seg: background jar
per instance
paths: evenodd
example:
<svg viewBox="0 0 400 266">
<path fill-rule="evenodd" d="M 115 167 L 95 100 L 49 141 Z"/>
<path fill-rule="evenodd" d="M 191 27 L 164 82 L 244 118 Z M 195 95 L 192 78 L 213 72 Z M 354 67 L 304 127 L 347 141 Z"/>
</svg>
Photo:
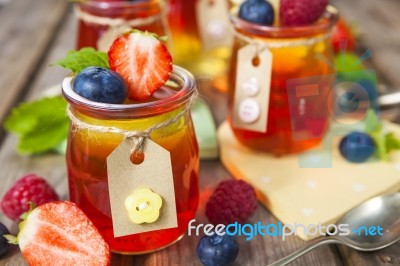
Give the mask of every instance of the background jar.
<svg viewBox="0 0 400 266">
<path fill-rule="evenodd" d="M 109 2 L 95 1 L 91 0 L 75 4 L 75 13 L 78 19 L 78 34 L 76 47 L 79 49 L 83 47 L 93 47 L 99 50 L 107 51 L 113 40 L 120 34 L 134 28 L 143 31 L 147 31 L 155 33 L 161 36 L 167 35 L 168 31 L 166 17 L 166 5 L 164 0 L 109 1 Z"/>
<path fill-rule="evenodd" d="M 106 159 L 124 139 L 122 134 L 78 128 L 73 122 L 68 140 L 68 146 L 66 154 L 70 200 L 76 203 L 86 214 L 98 229 L 110 247 L 113 252 L 133 254 L 148 253 L 165 247 L 180 239 L 186 230 L 190 220 L 194 218 L 199 198 L 198 173 L 199 167 L 198 146 L 190 114 L 186 112 L 179 120 L 151 133 L 150 139 L 170 152 L 176 203 L 178 227 L 136 234 L 114 238 L 107 177 L 107 168 Z M 175 117 L 185 109 L 195 90 L 195 84 L 193 76 L 189 72 L 175 66 L 168 84 L 158 91 L 158 95 L 163 94 L 160 99 L 136 104 L 106 104 L 93 102 L 79 96 L 72 89 L 73 77 L 65 78 L 62 85 L 63 93 L 69 104 L 70 110 L 76 118 L 90 125 L 111 126 L 127 131 L 143 131 L 156 124 L 162 123 Z"/>
<path fill-rule="evenodd" d="M 175 63 L 186 68 L 198 78 L 203 78 L 212 79 L 212 85 L 219 90 L 225 92 L 227 91 L 227 69 L 230 57 L 232 38 L 228 16 L 229 4 L 227 0 L 168 0 L 168 21 L 171 33 L 171 50 Z M 205 18 L 201 22 L 200 18 Z M 217 11 L 211 11 L 212 9 Z"/>
<path fill-rule="evenodd" d="M 336 9 L 330 6 L 321 19 L 312 25 L 297 27 L 284 27 L 262 26 L 246 22 L 238 17 L 236 7 L 232 10 L 230 18 L 235 30 L 235 36 L 229 73 L 229 106 L 230 110 L 229 121 L 234 134 L 240 143 L 254 150 L 280 155 L 302 152 L 320 143 L 325 133 L 328 129 L 331 113 L 329 107 L 334 98 L 332 92 L 334 84 L 333 52 L 331 47 L 330 36 L 331 31 L 338 17 Z M 247 45 L 258 45 L 260 49 L 269 49 L 272 55 L 271 78 L 266 132 L 258 132 L 239 128 L 234 126 L 234 102 L 235 90 L 240 87 L 236 85 L 238 50 Z M 296 81 L 300 87 L 306 83 L 319 87 L 312 97 L 308 98 L 300 93 L 296 95 Z"/>
</svg>

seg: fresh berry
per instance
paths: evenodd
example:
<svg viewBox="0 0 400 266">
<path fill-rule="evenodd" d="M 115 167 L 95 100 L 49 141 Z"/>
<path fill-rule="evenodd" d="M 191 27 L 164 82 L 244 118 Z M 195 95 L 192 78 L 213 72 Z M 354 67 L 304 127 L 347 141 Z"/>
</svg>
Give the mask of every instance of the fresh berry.
<svg viewBox="0 0 400 266">
<path fill-rule="evenodd" d="M 6 235 L 10 234 L 9 233 L 8 229 L 1 223 L 0 224 L 0 257 L 4 255 L 8 250 L 10 246 L 6 238 L 2 236 Z"/>
<path fill-rule="evenodd" d="M 281 0 L 280 7 L 280 16 L 281 24 L 285 26 L 300 26 L 309 25 L 315 22 L 321 17 L 325 10 L 328 4 L 328 0 Z"/>
<path fill-rule="evenodd" d="M 261 25 L 272 25 L 274 21 L 274 11 L 272 5 L 268 2 L 264 0 L 247 0 L 240 5 L 239 14 L 240 18 L 249 22 Z"/>
<path fill-rule="evenodd" d="M 339 146 L 340 152 L 344 158 L 351 162 L 359 163 L 364 162 L 375 152 L 376 146 L 374 141 L 368 134 L 360 132 L 353 132 L 348 135 L 344 137 L 341 141 Z"/>
<path fill-rule="evenodd" d="M 216 224 L 225 224 L 225 225 L 236 222 L 240 223 L 244 222 L 253 215 L 257 207 L 257 201 L 255 192 L 252 186 L 241 180 L 225 180 L 220 183 L 214 191 L 206 205 L 206 215 L 211 223 Z"/>
<path fill-rule="evenodd" d="M 18 221 L 21 215 L 25 212 L 29 210 L 29 203 L 31 202 L 38 206 L 48 202 L 58 200 L 58 196 L 52 187 L 42 178 L 34 174 L 29 174 L 16 181 L 16 183 L 6 192 L 1 201 L 1 208 L 6 216 L 15 221 Z"/>
<path fill-rule="evenodd" d="M 161 88 L 169 78 L 172 70 L 172 58 L 163 41 L 155 34 L 134 30 L 118 37 L 112 44 L 108 53 L 109 62 L 111 69 L 117 72 L 127 81 L 128 89 L 128 98 L 132 100 L 142 101 L 148 99 L 157 89 Z"/>
<path fill-rule="evenodd" d="M 355 45 L 356 43 L 352 33 L 349 27 L 343 19 L 339 19 L 335 26 L 335 27 L 332 34 L 332 45 L 336 54 L 337 53 L 351 52 L 355 50 Z"/>
<path fill-rule="evenodd" d="M 74 203 L 66 201 L 57 201 L 44 204 L 32 210 L 26 214 L 26 218 L 20 225 L 20 231 L 17 237 L 8 236 L 9 243 L 18 244 L 23 256 L 29 265 L 81 265 L 94 266 L 109 265 L 110 261 L 110 251 L 107 244 L 99 233 L 97 229 L 87 217 Z"/>
<path fill-rule="evenodd" d="M 73 90 L 78 94 L 83 97 L 92 101 L 104 103 L 117 104 L 123 103 L 126 98 L 127 94 L 127 87 L 124 79 L 117 73 L 108 69 L 100 67 L 88 67 L 81 71 L 75 78 L 73 84 Z"/>
<path fill-rule="evenodd" d="M 214 234 L 210 236 L 205 236 L 201 238 L 197 246 L 197 255 L 202 263 L 207 266 L 220 266 L 227 265 L 231 263 L 236 259 L 239 249 L 238 245 L 233 237 L 226 234 L 222 236 L 216 235 L 218 234 Z"/>
</svg>

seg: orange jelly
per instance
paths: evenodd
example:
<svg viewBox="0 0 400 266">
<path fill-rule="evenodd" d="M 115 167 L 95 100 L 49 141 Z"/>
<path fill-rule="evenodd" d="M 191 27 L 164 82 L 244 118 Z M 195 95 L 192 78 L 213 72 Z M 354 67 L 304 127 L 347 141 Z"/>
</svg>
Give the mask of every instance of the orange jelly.
<svg viewBox="0 0 400 266">
<path fill-rule="evenodd" d="M 302 152 L 320 143 L 329 125 L 330 117 L 329 102 L 334 99 L 331 95 L 334 79 L 334 70 L 329 63 L 334 61 L 330 41 L 329 34 L 337 19 L 336 10 L 330 6 L 322 19 L 313 25 L 298 27 L 284 27 L 262 26 L 249 23 L 241 19 L 232 10 L 231 21 L 237 33 L 234 42 L 229 73 L 229 94 L 230 116 L 229 121 L 234 134 L 240 143 L 254 150 L 280 155 Z M 233 119 L 237 66 L 237 56 L 239 49 L 247 45 L 255 45 L 256 43 L 262 47 L 268 47 L 272 54 L 271 78 L 266 132 L 257 132 L 234 127 Z M 307 88 L 319 88 L 312 92 L 313 97 L 311 98 L 294 91 L 304 85 L 311 85 Z"/>
<path fill-rule="evenodd" d="M 132 28 L 144 31 L 152 32 L 162 36 L 167 34 L 165 19 L 165 4 L 163 0 L 112 1 L 90 0 L 75 5 L 75 12 L 78 19 L 78 25 L 77 48 L 88 47 L 93 47 L 100 50 L 108 50 L 102 43 L 102 37 L 105 36 L 112 40 L 119 34 Z"/>
<path fill-rule="evenodd" d="M 214 87 L 222 91 L 227 91 L 227 78 L 226 74 L 230 55 L 230 45 L 223 45 L 209 49 L 205 49 L 200 34 L 197 5 L 200 0 L 168 0 L 168 22 L 171 34 L 172 44 L 171 50 L 175 63 L 186 68 L 197 77 L 209 77 L 213 78 L 213 83 Z M 226 29 L 223 33 L 222 38 L 228 38 L 230 33 L 230 29 Z M 209 1 L 211 6 L 213 1 Z"/>
<path fill-rule="evenodd" d="M 114 238 L 108 187 L 106 159 L 121 142 L 124 138 L 121 134 L 78 128 L 73 122 L 68 142 L 67 159 L 68 177 L 70 200 L 76 203 L 86 214 L 98 229 L 110 247 L 113 252 L 121 253 L 136 254 L 151 252 L 168 246 L 179 240 L 183 235 L 187 228 L 189 221 L 194 218 L 199 199 L 198 173 L 199 169 L 198 147 L 190 114 L 188 112 L 177 121 L 153 132 L 150 136 L 152 140 L 170 152 L 176 203 L 178 227 L 174 228 L 135 234 L 121 237 Z M 90 125 L 113 127 L 127 131 L 142 131 L 173 118 L 183 111 L 196 88 L 194 79 L 190 73 L 181 68 L 175 66 L 170 79 L 163 88 L 157 91 L 148 102 L 121 104 L 117 105 L 92 102 L 77 95 L 71 88 L 73 77 L 67 77 L 63 83 L 63 93 L 70 106 L 70 110 L 77 119 Z"/>
</svg>

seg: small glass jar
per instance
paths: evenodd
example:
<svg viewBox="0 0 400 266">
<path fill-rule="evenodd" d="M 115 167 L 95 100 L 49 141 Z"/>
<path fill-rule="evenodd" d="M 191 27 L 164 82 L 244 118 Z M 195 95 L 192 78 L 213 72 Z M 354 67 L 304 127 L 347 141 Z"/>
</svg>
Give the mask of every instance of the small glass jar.
<svg viewBox="0 0 400 266">
<path fill-rule="evenodd" d="M 166 8 L 164 0 L 147 0 L 125 1 L 97 1 L 92 0 L 85 1 L 75 4 L 75 13 L 78 18 L 78 24 L 77 49 L 84 47 L 92 47 L 102 51 L 107 51 L 113 40 L 120 34 L 133 28 L 143 31 L 148 31 L 163 36 L 168 34 L 166 16 Z"/>
<path fill-rule="evenodd" d="M 334 84 L 333 52 L 331 46 L 330 33 L 338 18 L 336 9 L 330 6 L 321 19 L 312 25 L 297 27 L 281 27 L 256 25 L 240 19 L 237 15 L 237 8 L 232 9 L 230 18 L 235 30 L 235 36 L 229 73 L 229 122 L 235 136 L 239 142 L 253 150 L 282 155 L 302 152 L 320 143 L 329 126 L 330 117 L 329 102 L 333 100 L 332 91 Z M 265 132 L 257 132 L 246 129 L 242 129 L 234 126 L 233 118 L 238 56 L 239 49 L 250 44 L 258 44 L 268 48 L 272 55 L 272 62 L 271 77 L 268 112 Z M 303 81 L 308 79 L 318 87 L 318 91 L 312 99 L 295 93 L 296 85 L 291 84 L 298 82 L 299 88 Z M 293 106 L 292 101 L 298 102 L 299 106 Z"/>
<path fill-rule="evenodd" d="M 227 92 L 227 70 L 229 62 L 232 37 L 229 26 L 228 13 L 228 5 L 227 0 L 168 0 L 168 21 L 170 29 L 172 45 L 171 50 L 175 63 L 186 68 L 197 77 L 206 78 L 211 78 L 213 86 L 217 89 L 223 92 Z M 209 14 L 216 14 L 210 11 L 214 4 L 218 4 L 218 18 L 214 18 Z M 206 2 L 205 8 L 200 8 L 199 2 Z M 204 18 L 204 22 L 200 24 L 200 17 Z M 205 28 L 203 38 L 201 27 Z M 212 41 L 217 39 L 222 41 Z"/>
<path fill-rule="evenodd" d="M 123 134 L 87 129 L 83 129 L 72 123 L 68 142 L 67 155 L 66 153 L 70 199 L 74 202 L 83 210 L 99 231 L 109 245 L 111 250 L 117 253 L 138 254 L 152 252 L 168 246 L 179 240 L 186 231 L 189 221 L 194 218 L 199 199 L 199 192 L 198 177 L 199 165 L 198 146 L 190 114 L 188 111 L 175 122 L 155 131 L 150 134 L 150 139 L 170 152 L 176 203 L 178 227 L 136 234 L 114 238 L 108 184 L 106 159 L 124 139 Z M 175 117 L 185 109 L 195 90 L 195 82 L 193 77 L 189 72 L 175 65 L 170 80 L 147 102 L 123 104 L 107 104 L 90 101 L 76 94 L 72 88 L 74 77 L 66 77 L 62 84 L 62 91 L 69 104 L 70 110 L 76 118 L 87 124 L 107 127 L 111 126 L 126 131 L 143 131 L 155 125 L 169 120 Z"/>
</svg>

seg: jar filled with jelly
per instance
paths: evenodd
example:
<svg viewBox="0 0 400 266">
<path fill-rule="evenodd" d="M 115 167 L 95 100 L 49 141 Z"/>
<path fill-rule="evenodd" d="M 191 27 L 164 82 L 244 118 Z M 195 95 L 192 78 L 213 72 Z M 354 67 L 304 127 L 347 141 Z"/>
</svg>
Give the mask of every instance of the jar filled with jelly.
<svg viewBox="0 0 400 266">
<path fill-rule="evenodd" d="M 174 243 L 182 237 L 188 226 L 188 222 L 194 218 L 199 199 L 198 171 L 199 167 L 198 146 L 188 106 L 195 91 L 195 82 L 193 76 L 182 68 L 174 66 L 169 80 L 147 100 L 143 102 L 126 102 L 122 104 L 109 104 L 90 101 L 76 94 L 73 89 L 74 76 L 67 76 L 62 83 L 62 92 L 69 104 L 69 111 L 73 116 L 66 154 L 70 200 L 77 204 L 94 224 L 109 245 L 111 250 L 116 253 L 133 254 L 147 253 L 161 249 Z M 110 203 L 107 157 L 121 144 L 125 136 L 118 132 L 141 132 L 161 123 L 163 126 L 151 132 L 149 139 L 169 152 L 170 156 L 176 208 L 177 227 L 134 234 L 114 238 L 113 224 Z M 101 130 L 96 130 L 100 127 L 116 129 L 109 132 Z M 80 127 L 77 122 L 86 124 L 86 128 Z M 162 186 L 162 177 L 158 177 Z"/>
<path fill-rule="evenodd" d="M 239 142 L 253 150 L 279 155 L 292 154 L 304 151 L 320 143 L 329 126 L 331 115 L 329 108 L 334 98 L 332 92 L 334 84 L 333 51 L 331 46 L 330 33 L 338 18 L 337 10 L 329 5 L 322 17 L 313 24 L 302 26 L 267 26 L 251 23 L 240 18 L 237 14 L 237 8 L 232 9 L 230 19 L 235 31 L 235 36 L 229 73 L 229 101 L 230 115 L 229 120 L 233 133 Z M 250 63 L 255 71 L 265 62 L 260 62 L 259 54 L 265 54 L 268 50 L 268 55 L 265 60 L 269 60 L 268 65 L 258 79 L 249 74 L 242 83 L 238 85 L 238 76 L 242 70 L 242 66 Z M 244 47 L 254 47 L 254 56 L 245 62 L 238 61 L 238 54 Z M 256 131 L 251 128 L 253 124 L 260 122 L 260 119 L 264 119 Z M 240 89 L 243 96 L 240 100 L 235 97 Z M 269 90 L 264 94 L 261 90 Z M 262 89 L 259 84 L 265 84 Z"/>
</svg>

